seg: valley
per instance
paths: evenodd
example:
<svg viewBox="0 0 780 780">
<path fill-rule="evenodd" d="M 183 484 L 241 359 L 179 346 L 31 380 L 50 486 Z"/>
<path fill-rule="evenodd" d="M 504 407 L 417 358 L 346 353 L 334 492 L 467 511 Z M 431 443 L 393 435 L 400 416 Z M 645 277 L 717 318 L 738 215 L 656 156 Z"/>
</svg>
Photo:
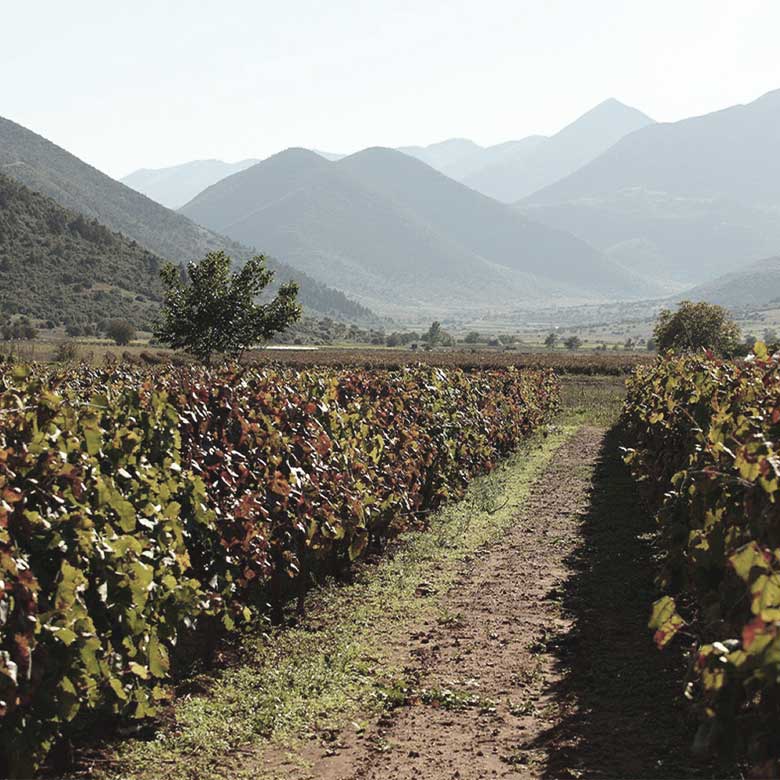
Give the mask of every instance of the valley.
<svg viewBox="0 0 780 780">
<path fill-rule="evenodd" d="M 771 2 L 541 3 L 309 3 L 78 3 L 11 4 L 4 11 L 0 121 L 0 777 L 14 780 L 486 780 L 490 778 L 780 778 L 780 91 L 774 78 L 780 7 Z"/>
</svg>

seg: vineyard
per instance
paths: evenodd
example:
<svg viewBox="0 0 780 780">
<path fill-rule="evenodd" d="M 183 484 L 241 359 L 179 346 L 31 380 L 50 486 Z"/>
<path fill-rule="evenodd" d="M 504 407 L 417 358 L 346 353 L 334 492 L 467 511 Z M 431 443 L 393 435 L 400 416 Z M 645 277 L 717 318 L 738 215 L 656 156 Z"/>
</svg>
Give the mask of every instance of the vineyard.
<svg viewBox="0 0 780 780">
<path fill-rule="evenodd" d="M 238 776 L 232 752 L 256 750 L 246 776 L 277 765 L 275 777 L 342 777 L 325 763 L 303 774 L 254 745 L 280 727 L 308 732 L 324 710 L 335 720 L 358 706 L 376 720 L 371 741 L 361 730 L 350 747 L 327 726 L 321 739 L 325 758 L 343 751 L 347 763 L 374 767 L 366 777 L 413 776 L 414 756 L 425 754 L 435 780 L 470 766 L 464 777 L 483 777 L 495 770 L 483 737 L 489 727 L 499 765 L 543 762 L 554 775 L 574 766 L 612 776 L 695 776 L 718 754 L 723 767 L 744 760 L 761 776 L 772 773 L 780 751 L 775 728 L 780 709 L 780 537 L 778 529 L 780 398 L 779 364 L 760 343 L 747 362 L 722 361 L 704 353 L 635 362 L 625 395 L 619 362 L 611 370 L 583 355 L 577 367 L 481 365 L 441 352 L 423 356 L 444 365 L 394 363 L 386 351 L 330 355 L 334 365 L 310 367 L 307 353 L 283 354 L 284 363 L 207 370 L 190 365 L 75 367 L 5 366 L 0 388 L 0 775 L 26 778 L 99 731 L 115 741 L 106 764 L 128 778 Z M 214 668 L 205 702 L 184 693 L 195 669 Z M 154 723 L 154 746 L 133 747 L 115 735 L 141 728 Z M 589 718 L 564 718 L 561 700 L 576 701 Z M 693 731 L 680 713 L 684 693 L 697 717 Z M 414 744 L 407 752 L 386 749 L 389 722 L 398 745 Z M 406 661 L 395 673 L 379 646 Z M 657 726 L 651 739 L 641 725 L 650 716 Z M 508 353 L 487 353 L 486 362 L 510 360 Z M 529 738 L 518 747 L 518 718 Z"/>
<path fill-rule="evenodd" d="M 77 368 L 61 372 L 16 366 L 5 371 L 0 384 L 0 733 L 4 775 L 30 776 L 57 740 L 111 715 L 140 720 L 154 715 L 170 696 L 167 684 L 177 664 L 177 647 L 205 626 L 211 635 L 266 616 L 277 617 L 282 605 L 318 577 L 343 570 L 402 531 L 425 526 L 429 513 L 446 501 L 460 497 L 473 476 L 487 472 L 554 416 L 559 404 L 559 385 L 552 372 L 505 368 L 466 373 L 458 369 L 421 366 L 392 370 L 267 368 L 209 372 L 192 368 Z"/>
<path fill-rule="evenodd" d="M 490 348 L 438 348 L 430 350 L 394 349 L 362 347 L 348 348 L 325 347 L 313 349 L 286 348 L 254 350 L 245 353 L 244 362 L 256 366 L 279 366 L 302 369 L 325 367 L 337 369 L 353 368 L 394 370 L 419 364 L 468 371 L 514 368 L 535 370 L 550 369 L 562 376 L 627 376 L 639 365 L 650 365 L 655 358 L 651 353 L 558 350 L 542 351 L 503 350 Z M 110 361 L 142 366 L 176 364 L 183 365 L 192 364 L 192 359 L 182 354 L 145 345 L 119 346 L 102 342 L 80 341 L 74 344 L 80 360 L 97 365 Z M 16 342 L 0 352 L 5 358 L 28 363 L 33 362 L 57 361 L 58 342 L 37 340 Z"/>
<path fill-rule="evenodd" d="M 419 350 L 381 349 L 329 349 L 299 350 L 291 349 L 254 351 L 247 356 L 248 360 L 260 365 L 275 363 L 298 367 L 328 366 L 341 368 L 358 366 L 366 368 L 395 369 L 419 363 L 444 368 L 459 368 L 466 371 L 514 367 L 520 369 L 553 370 L 560 375 L 621 376 L 628 375 L 639 365 L 653 363 L 654 355 L 625 352 L 603 352 L 545 351 L 528 352 L 518 351 L 500 351 L 488 349 Z"/>
<path fill-rule="evenodd" d="M 671 357 L 639 371 L 629 380 L 629 393 L 624 416 L 627 440 L 631 445 L 626 458 L 658 513 L 659 583 L 665 594 L 654 605 L 650 624 L 659 647 L 678 644 L 690 650 L 691 670 L 686 692 L 701 719 L 694 746 L 699 754 L 718 749 L 729 755 L 747 755 L 758 776 L 776 776 L 774 762 L 780 754 L 777 725 L 780 708 L 780 503 L 780 461 L 777 454 L 780 437 L 780 367 L 759 342 L 754 355 L 741 365 L 704 356 Z"/>
</svg>

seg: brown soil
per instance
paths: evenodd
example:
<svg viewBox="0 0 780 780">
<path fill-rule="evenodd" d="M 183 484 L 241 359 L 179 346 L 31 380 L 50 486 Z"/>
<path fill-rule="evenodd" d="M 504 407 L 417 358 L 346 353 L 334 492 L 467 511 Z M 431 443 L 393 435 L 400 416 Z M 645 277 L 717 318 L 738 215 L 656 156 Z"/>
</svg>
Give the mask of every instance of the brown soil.
<svg viewBox="0 0 780 780">
<path fill-rule="evenodd" d="M 404 659 L 415 685 L 407 703 L 391 711 L 362 731 L 353 727 L 309 745 L 290 756 L 264 754 L 258 765 L 279 777 L 327 780 L 426 780 L 543 777 L 691 777 L 706 771 L 690 759 L 691 728 L 680 697 L 683 673 L 676 655 L 664 655 L 654 650 L 645 624 L 653 593 L 651 552 L 646 535 L 653 524 L 640 506 L 635 488 L 620 459 L 618 433 L 585 427 L 563 446 L 535 487 L 513 530 L 500 542 L 464 563 L 450 592 L 434 595 L 448 619 L 425 623 L 390 639 L 390 654 Z"/>
</svg>

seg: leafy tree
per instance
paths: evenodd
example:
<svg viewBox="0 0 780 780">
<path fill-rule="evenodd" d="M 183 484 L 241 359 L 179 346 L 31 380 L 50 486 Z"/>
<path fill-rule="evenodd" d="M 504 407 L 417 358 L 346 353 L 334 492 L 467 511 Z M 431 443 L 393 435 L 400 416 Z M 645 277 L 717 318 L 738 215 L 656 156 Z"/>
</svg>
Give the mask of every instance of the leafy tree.
<svg viewBox="0 0 780 780">
<path fill-rule="evenodd" d="M 575 350 L 579 349 L 582 345 L 582 341 L 577 335 L 573 335 L 564 340 L 564 344 L 567 349 L 571 350 Z"/>
<path fill-rule="evenodd" d="M 389 346 L 393 346 L 406 345 L 420 340 L 419 334 L 412 332 L 394 332 L 386 337 L 386 344 Z"/>
<path fill-rule="evenodd" d="M 442 338 L 443 333 L 440 321 L 434 321 L 426 333 L 423 337 L 424 341 L 431 346 L 435 346 Z"/>
<path fill-rule="evenodd" d="M 5 319 L 0 325 L 0 334 L 5 341 L 16 340 L 33 340 L 37 338 L 38 333 L 36 328 L 25 316 L 18 320 Z"/>
<path fill-rule="evenodd" d="M 739 329 L 726 309 L 718 305 L 704 302 L 682 301 L 676 311 L 665 309 L 661 311 L 654 331 L 654 339 L 659 353 L 674 350 L 686 352 L 708 349 L 725 356 L 733 353 L 739 345 Z"/>
<path fill-rule="evenodd" d="M 478 344 L 481 340 L 481 336 L 479 332 L 473 331 L 467 334 L 464 338 L 464 343 L 471 344 Z"/>
<path fill-rule="evenodd" d="M 274 273 L 266 267 L 266 259 L 262 255 L 252 258 L 236 273 L 231 272 L 231 259 L 223 251 L 209 253 L 202 261 L 188 263 L 184 276 L 175 265 L 168 264 L 160 271 L 164 289 L 163 318 L 155 330 L 155 337 L 177 349 L 185 349 L 209 365 L 214 353 L 223 353 L 232 357 L 240 357 L 244 350 L 258 342 L 266 340 L 300 319 L 301 307 L 297 301 L 298 285 L 294 282 L 287 282 L 279 288 L 274 298 L 269 303 L 258 303 L 257 298 L 273 280 Z"/>
<path fill-rule="evenodd" d="M 546 338 L 544 343 L 547 348 L 551 349 L 555 348 L 559 341 L 559 337 L 555 332 L 551 332 Z"/>
<path fill-rule="evenodd" d="M 122 346 L 126 345 L 136 337 L 136 332 L 134 326 L 128 321 L 120 319 L 113 319 L 108 321 L 104 330 L 107 337 L 112 339 L 116 344 Z"/>
</svg>

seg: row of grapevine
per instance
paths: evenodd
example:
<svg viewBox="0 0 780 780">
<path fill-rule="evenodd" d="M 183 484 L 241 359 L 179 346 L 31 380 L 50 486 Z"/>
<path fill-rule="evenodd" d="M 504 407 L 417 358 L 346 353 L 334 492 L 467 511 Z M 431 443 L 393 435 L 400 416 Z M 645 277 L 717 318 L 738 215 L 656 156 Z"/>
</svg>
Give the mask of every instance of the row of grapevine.
<svg viewBox="0 0 780 780">
<path fill-rule="evenodd" d="M 691 648 L 691 676 L 684 694 L 693 701 L 701 719 L 694 747 L 702 753 L 724 748 L 728 754 L 746 756 L 754 766 L 765 768 L 780 756 L 780 734 L 776 728 L 780 711 L 780 439 L 780 366 L 760 342 L 745 364 L 722 361 L 709 356 L 672 356 L 640 369 L 630 378 L 624 421 L 631 448 L 625 457 L 659 511 L 660 585 L 665 595 L 654 604 L 650 624 L 660 648 L 675 640 Z"/>
<path fill-rule="evenodd" d="M 619 376 L 629 375 L 638 365 L 652 363 L 655 357 L 649 353 L 557 350 L 526 352 L 518 350 L 495 351 L 491 349 L 465 348 L 449 350 L 369 349 L 360 350 L 327 348 L 315 350 L 261 350 L 248 353 L 245 359 L 258 365 L 279 364 L 301 367 L 323 366 L 344 367 L 359 365 L 366 368 L 395 369 L 418 363 L 445 368 L 460 368 L 466 371 L 513 367 L 520 369 L 553 369 L 558 375 Z"/>
<path fill-rule="evenodd" d="M 558 384 L 551 372 L 508 369 L 472 373 L 416 366 L 395 371 L 246 369 L 240 370 L 81 368 L 57 374 L 18 366 L 0 376 L 0 738 L 4 774 L 30 774 L 56 739 L 89 718 L 108 713 L 139 719 L 152 716 L 166 697 L 173 645 L 200 620 L 220 620 L 228 630 L 263 613 L 269 600 L 278 604 L 317 573 L 348 565 L 366 550 L 410 526 L 447 499 L 458 497 L 473 476 L 488 470 L 551 417 L 558 405 Z"/>
</svg>

